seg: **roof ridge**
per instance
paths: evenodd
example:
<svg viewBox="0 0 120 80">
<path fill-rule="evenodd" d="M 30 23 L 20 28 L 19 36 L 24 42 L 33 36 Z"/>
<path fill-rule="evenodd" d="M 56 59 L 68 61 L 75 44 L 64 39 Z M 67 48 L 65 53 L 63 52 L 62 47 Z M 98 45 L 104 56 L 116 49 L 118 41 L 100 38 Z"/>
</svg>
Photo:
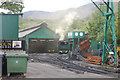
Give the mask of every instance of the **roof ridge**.
<svg viewBox="0 0 120 80">
<path fill-rule="evenodd" d="M 47 23 L 46 22 L 42 22 L 41 24 L 36 25 L 32 27 L 27 28 L 23 30 L 19 31 L 19 38 L 27 36 L 27 35 L 31 34 L 36 31 L 43 27 L 47 28 L 49 30 L 55 34 L 57 35 L 59 34 L 56 34 L 53 30 L 49 28 Z"/>
<path fill-rule="evenodd" d="M 19 31 L 19 33 L 22 32 L 32 29 L 37 28 L 42 26 L 40 25 L 46 24 L 47 26 L 47 23 L 43 22 L 34 26 L 28 27 Z"/>
</svg>

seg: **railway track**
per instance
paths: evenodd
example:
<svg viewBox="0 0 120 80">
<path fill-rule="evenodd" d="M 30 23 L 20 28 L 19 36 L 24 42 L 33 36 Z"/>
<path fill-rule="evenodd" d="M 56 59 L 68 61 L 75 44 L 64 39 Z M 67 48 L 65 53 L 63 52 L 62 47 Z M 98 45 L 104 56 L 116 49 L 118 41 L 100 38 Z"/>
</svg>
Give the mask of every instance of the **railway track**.
<svg viewBox="0 0 120 80">
<path fill-rule="evenodd" d="M 78 74 L 83 74 L 88 72 L 91 73 L 99 74 L 103 75 L 107 75 L 113 77 L 118 77 L 118 74 L 113 72 L 114 71 L 106 70 L 104 68 L 104 70 L 89 66 L 84 65 L 80 63 L 75 62 L 77 61 L 69 60 L 69 59 L 67 55 L 53 54 L 30 54 L 29 57 L 29 61 L 32 62 L 30 61 L 34 62 L 38 62 L 52 64 L 53 65 L 61 68 L 64 69 L 74 72 Z M 8 79 L 12 80 L 10 79 L 25 79 L 25 77 L 23 75 L 19 74 L 13 74 L 9 77 L 5 76 L 4 75 L 2 79 L 4 80 Z"/>
<path fill-rule="evenodd" d="M 84 72 L 86 72 L 98 74 L 111 76 L 116 77 L 118 76 L 118 74 L 110 70 L 104 69 L 99 69 L 94 67 L 88 66 L 82 65 L 84 64 L 79 64 L 76 62 L 69 60 L 68 56 L 66 55 L 52 54 L 37 54 L 35 55 L 30 55 L 29 58 L 34 60 L 36 62 L 41 62 L 48 63 L 54 65 L 55 65 L 64 69 L 66 69 L 80 74 L 84 74 Z"/>
</svg>

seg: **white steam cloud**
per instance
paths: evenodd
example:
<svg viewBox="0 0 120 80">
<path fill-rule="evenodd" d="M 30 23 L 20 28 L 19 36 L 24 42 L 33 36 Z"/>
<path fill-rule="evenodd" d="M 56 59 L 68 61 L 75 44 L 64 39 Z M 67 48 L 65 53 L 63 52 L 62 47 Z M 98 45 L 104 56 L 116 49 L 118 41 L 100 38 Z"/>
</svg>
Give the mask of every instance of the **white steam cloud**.
<svg viewBox="0 0 120 80">
<path fill-rule="evenodd" d="M 76 12 L 69 12 L 68 14 L 63 17 L 63 19 L 58 23 L 61 23 L 57 26 L 56 33 L 57 33 L 61 36 L 60 40 L 63 40 L 65 36 L 65 32 L 67 31 L 69 27 L 73 22 L 74 19 L 77 14 Z"/>
</svg>

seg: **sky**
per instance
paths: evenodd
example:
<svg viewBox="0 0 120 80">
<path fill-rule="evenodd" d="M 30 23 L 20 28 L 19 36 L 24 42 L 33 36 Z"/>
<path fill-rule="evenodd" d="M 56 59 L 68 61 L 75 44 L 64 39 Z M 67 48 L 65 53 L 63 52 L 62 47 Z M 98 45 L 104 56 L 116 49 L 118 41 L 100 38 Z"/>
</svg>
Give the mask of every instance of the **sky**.
<svg viewBox="0 0 120 80">
<path fill-rule="evenodd" d="M 25 8 L 24 7 L 23 12 L 35 10 L 37 11 L 41 11 L 54 12 L 59 10 L 63 10 L 71 8 L 76 8 L 86 4 L 91 3 L 91 0 L 23 0 Z M 0 9 L 0 13 L 2 11 L 5 12 L 3 10 Z M 99 0 L 92 0 L 95 1 L 101 1 Z M 8 1 L 13 1 L 11 0 L 7 0 Z M 19 1 L 21 0 L 16 0 Z M 4 1 L 6 1 L 4 0 L 2 0 Z"/>
<path fill-rule="evenodd" d="M 25 7 L 23 11 L 24 12 L 32 10 L 43 11 L 54 12 L 60 10 L 62 10 L 70 8 L 76 8 L 89 3 L 92 1 L 90 0 L 24 0 L 24 3 Z"/>
<path fill-rule="evenodd" d="M 22 0 L 24 3 L 25 9 L 24 7 L 23 12 L 35 10 L 37 11 L 41 11 L 54 12 L 60 10 L 64 10 L 70 8 L 76 8 L 89 3 L 92 1 L 90 0 Z M 6 10 L 0 9 L 0 12 L 9 12 Z M 10 1 L 12 0 L 8 0 L 6 1 Z M 0 0 L 1 2 L 2 0 Z M 3 0 L 4 1 L 6 0 Z"/>
</svg>

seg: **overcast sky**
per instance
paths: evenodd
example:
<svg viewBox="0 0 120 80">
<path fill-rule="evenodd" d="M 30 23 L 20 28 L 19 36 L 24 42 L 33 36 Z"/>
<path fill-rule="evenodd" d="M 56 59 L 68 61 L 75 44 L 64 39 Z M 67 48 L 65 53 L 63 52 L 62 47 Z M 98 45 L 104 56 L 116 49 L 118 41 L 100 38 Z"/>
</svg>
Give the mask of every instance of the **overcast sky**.
<svg viewBox="0 0 120 80">
<path fill-rule="evenodd" d="M 24 0 L 24 3 L 25 7 L 23 11 L 23 12 L 33 10 L 47 11 L 52 12 L 59 10 L 62 10 L 70 8 L 76 8 L 89 3 L 92 1 L 90 0 Z"/>
<path fill-rule="evenodd" d="M 86 4 L 91 3 L 91 0 L 23 0 L 25 7 L 23 10 L 23 12 L 35 10 L 39 11 L 43 11 L 54 12 L 60 10 L 62 10 L 70 8 L 76 8 Z M 100 0 L 92 0 L 95 1 L 102 1 Z M 2 11 L 0 8 L 0 13 Z M 115 1 L 117 0 L 112 0 Z M 6 0 L 2 0 L 4 1 Z"/>
</svg>

